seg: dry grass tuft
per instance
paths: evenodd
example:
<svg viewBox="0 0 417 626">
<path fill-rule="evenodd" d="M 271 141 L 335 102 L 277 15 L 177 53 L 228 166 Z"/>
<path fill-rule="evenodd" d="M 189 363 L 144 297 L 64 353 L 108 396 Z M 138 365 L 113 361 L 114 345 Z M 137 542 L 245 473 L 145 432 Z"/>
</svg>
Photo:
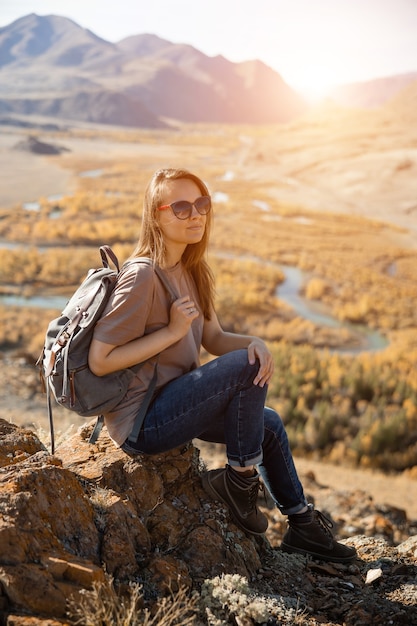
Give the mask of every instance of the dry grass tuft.
<svg viewBox="0 0 417 626">
<path fill-rule="evenodd" d="M 106 583 L 93 583 L 93 590 L 83 590 L 81 599 L 68 601 L 68 612 L 74 626 L 190 626 L 196 623 L 198 608 L 198 599 L 196 595 L 188 596 L 186 589 L 180 587 L 179 591 L 159 600 L 156 606 L 150 609 L 144 607 L 144 599 L 141 585 L 137 583 L 130 583 L 127 592 L 123 595 L 116 590 L 111 577 L 107 577 Z"/>
</svg>

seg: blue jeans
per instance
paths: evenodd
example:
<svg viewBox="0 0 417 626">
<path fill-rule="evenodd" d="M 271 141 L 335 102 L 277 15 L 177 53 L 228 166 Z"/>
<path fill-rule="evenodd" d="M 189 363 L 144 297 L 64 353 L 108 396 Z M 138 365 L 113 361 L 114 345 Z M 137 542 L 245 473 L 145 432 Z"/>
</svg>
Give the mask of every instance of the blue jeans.
<svg viewBox="0 0 417 626">
<path fill-rule="evenodd" d="M 253 365 L 249 364 L 247 350 L 238 350 L 226 354 L 172 381 L 162 388 L 148 409 L 137 443 L 126 441 L 121 448 L 128 454 L 142 453 L 149 454 L 161 453 L 182 445 L 193 439 L 225 444 L 228 463 L 232 466 L 247 466 L 256 465 L 277 506 L 283 514 L 288 515 L 300 511 L 307 503 L 294 464 L 285 428 L 279 415 L 272 409 L 265 407 L 267 386 L 262 388 L 252 383 L 260 366 L 258 362 Z"/>
</svg>

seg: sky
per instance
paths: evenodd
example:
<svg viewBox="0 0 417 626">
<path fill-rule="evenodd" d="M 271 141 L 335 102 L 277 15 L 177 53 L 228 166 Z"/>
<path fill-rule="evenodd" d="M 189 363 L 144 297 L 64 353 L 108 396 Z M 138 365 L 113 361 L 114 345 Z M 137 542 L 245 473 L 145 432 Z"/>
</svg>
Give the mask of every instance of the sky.
<svg viewBox="0 0 417 626">
<path fill-rule="evenodd" d="M 108 41 L 116 42 L 130 35 L 146 33 L 157 35 L 172 42 L 190 44 L 209 56 L 222 55 L 233 62 L 260 59 L 279 73 L 287 83 L 313 99 L 324 94 L 330 86 L 417 71 L 417 0 L 112 0 L 0 0 L 0 28 L 29 13 L 41 15 L 60 15 L 69 18 Z"/>
</svg>

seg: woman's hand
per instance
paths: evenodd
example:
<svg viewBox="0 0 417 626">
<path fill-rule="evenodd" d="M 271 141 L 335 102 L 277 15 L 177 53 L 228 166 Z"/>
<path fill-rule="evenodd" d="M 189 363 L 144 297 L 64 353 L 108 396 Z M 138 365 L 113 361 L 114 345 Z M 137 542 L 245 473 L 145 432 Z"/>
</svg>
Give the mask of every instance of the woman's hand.
<svg viewBox="0 0 417 626">
<path fill-rule="evenodd" d="M 254 364 L 257 358 L 260 363 L 258 373 L 253 382 L 256 385 L 262 387 L 271 381 L 274 370 L 274 363 L 272 355 L 264 342 L 261 339 L 257 338 L 252 340 L 248 347 L 248 359 L 250 364 Z"/>
<path fill-rule="evenodd" d="M 171 305 L 170 313 L 169 330 L 180 339 L 186 335 L 194 319 L 198 318 L 199 313 L 193 300 L 191 300 L 189 296 L 185 296 L 178 299 Z"/>
<path fill-rule="evenodd" d="M 174 344 L 187 334 L 192 322 L 199 314 L 194 302 L 187 296 L 177 299 L 171 306 L 169 324 L 151 333 L 132 340 L 120 346 L 107 344 L 94 338 L 91 343 L 89 353 L 89 365 L 94 374 L 102 376 L 115 371 L 129 367 L 153 357 Z"/>
</svg>

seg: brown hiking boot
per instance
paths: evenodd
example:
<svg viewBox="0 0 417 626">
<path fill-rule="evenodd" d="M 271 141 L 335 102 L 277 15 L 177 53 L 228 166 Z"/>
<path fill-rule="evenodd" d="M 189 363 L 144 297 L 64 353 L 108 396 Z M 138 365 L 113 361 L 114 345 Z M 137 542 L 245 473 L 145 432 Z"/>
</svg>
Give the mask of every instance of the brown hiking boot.
<svg viewBox="0 0 417 626">
<path fill-rule="evenodd" d="M 228 465 L 224 468 L 209 471 L 202 475 L 202 483 L 205 490 L 213 499 L 220 500 L 228 506 L 233 516 L 235 522 L 245 531 L 252 534 L 259 535 L 263 534 L 266 530 L 268 526 L 268 521 L 266 517 L 256 506 L 257 497 L 260 486 L 260 480 L 258 474 L 252 477 L 247 477 L 241 476 Z"/>
<path fill-rule="evenodd" d="M 296 524 L 289 522 L 289 527 L 284 536 L 281 545 L 281 549 L 286 552 L 303 554 L 324 561 L 342 563 L 348 563 L 354 560 L 357 555 L 355 548 L 336 542 L 330 530 L 333 526 L 332 522 L 319 511 L 312 510 L 313 517 L 311 522 L 307 523 Z"/>
</svg>

